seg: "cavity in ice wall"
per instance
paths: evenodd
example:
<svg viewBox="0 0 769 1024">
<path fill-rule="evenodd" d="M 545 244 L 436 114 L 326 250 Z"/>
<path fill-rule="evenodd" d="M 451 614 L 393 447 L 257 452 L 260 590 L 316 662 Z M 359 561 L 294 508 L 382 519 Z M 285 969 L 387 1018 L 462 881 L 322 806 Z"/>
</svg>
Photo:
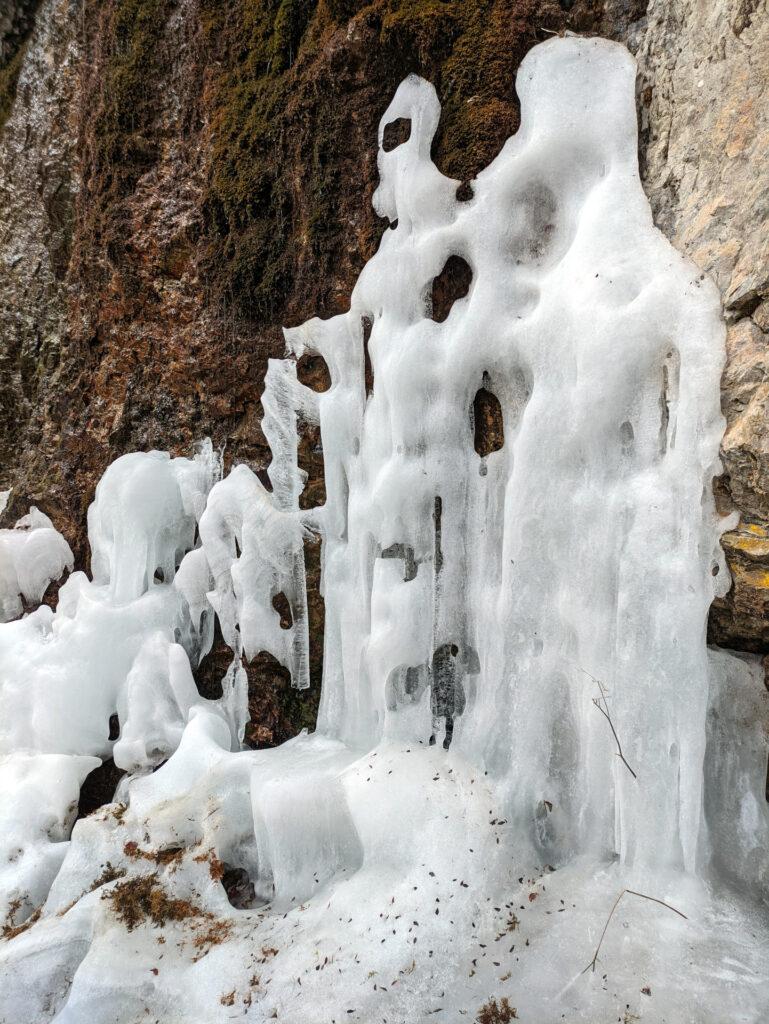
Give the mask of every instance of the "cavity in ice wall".
<svg viewBox="0 0 769 1024">
<path fill-rule="evenodd" d="M 391 224 L 353 292 L 348 314 L 285 331 L 290 356 L 318 353 L 329 365 L 332 387 L 320 396 L 298 383 L 294 358 L 271 361 L 265 383 L 263 428 L 273 453 L 268 490 L 246 465 L 225 476 L 209 444 L 188 460 L 156 453 L 127 455 L 107 470 L 88 517 L 95 579 L 73 574 L 57 605 L 0 627 L 2 894 L 10 923 L 0 950 L 0 1020 L 36 1022 L 282 1020 L 291 1022 L 473 1020 L 488 999 L 508 999 L 522 1021 L 664 1019 L 679 1021 L 765 1020 L 768 930 L 761 905 L 769 872 L 769 820 L 763 794 L 767 753 L 755 664 L 705 649 L 707 607 L 728 584 L 711 490 L 723 424 L 718 405 L 724 335 L 715 288 L 670 248 L 653 226 L 637 171 L 633 60 L 620 46 L 566 38 L 535 47 L 518 73 L 523 125 L 463 198 L 429 159 L 440 110 L 433 86 L 413 76 L 402 83 L 380 123 L 378 210 Z M 321 537 L 326 628 L 319 729 L 268 752 L 240 749 L 247 712 L 242 660 L 268 650 L 306 687 L 308 652 L 303 543 Z M 320 422 L 328 499 L 322 508 L 301 511 L 296 420 Z M 79 822 L 67 843 L 78 786 L 93 765 L 110 754 L 125 772 L 114 804 Z M 191 674 L 212 643 L 214 614 L 234 656 L 217 702 L 199 697 Z M 474 417 L 498 409 L 495 450 L 476 450 Z M 615 900 L 626 887 L 663 903 L 626 895 L 602 941 L 598 973 L 585 973 Z M 400 117 L 410 121 L 409 140 L 385 152 L 384 127 Z M 442 290 L 447 264 L 466 285 L 450 307 Z M 291 627 L 283 629 L 271 600 L 282 592 L 291 608 Z"/>
</svg>

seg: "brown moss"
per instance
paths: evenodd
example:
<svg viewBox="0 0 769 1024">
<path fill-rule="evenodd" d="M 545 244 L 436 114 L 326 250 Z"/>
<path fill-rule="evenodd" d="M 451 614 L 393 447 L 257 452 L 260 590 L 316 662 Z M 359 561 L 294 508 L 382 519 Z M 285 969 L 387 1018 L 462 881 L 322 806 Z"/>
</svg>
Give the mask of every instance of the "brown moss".
<svg viewBox="0 0 769 1024">
<path fill-rule="evenodd" d="M 143 859 L 151 862 L 159 866 L 177 865 L 184 855 L 184 849 L 180 847 L 171 847 L 156 851 L 150 851 L 141 849 L 135 841 L 129 841 L 124 844 L 123 850 L 124 854 L 134 860 Z"/>
<path fill-rule="evenodd" d="M 38 908 L 24 921 L 18 925 L 13 925 L 9 923 L 3 926 L 2 931 L 2 938 L 6 940 L 10 940 L 21 934 L 27 930 L 41 918 L 42 909 Z"/>
<path fill-rule="evenodd" d="M 225 874 L 226 866 L 217 856 L 214 850 L 210 850 L 194 856 L 193 860 L 199 863 L 208 862 L 210 876 L 215 881 L 221 881 Z"/>
<path fill-rule="evenodd" d="M 476 1024 L 508 1024 L 517 1018 L 517 1012 L 516 1008 L 510 1006 L 508 999 L 503 996 L 498 1005 L 495 998 L 490 999 L 487 1003 L 482 1006 L 478 1012 L 476 1019 Z"/>
<path fill-rule="evenodd" d="M 114 867 L 108 860 L 100 874 L 94 881 L 91 886 L 91 891 L 124 877 L 126 873 L 125 869 Z"/>
<path fill-rule="evenodd" d="M 166 891 L 153 875 L 135 876 L 119 883 L 102 895 L 102 899 L 109 902 L 117 918 L 131 931 L 149 919 L 155 927 L 163 927 L 170 921 L 176 922 L 197 919 L 209 918 L 212 916 L 188 900 L 175 899 L 168 896 Z"/>
<path fill-rule="evenodd" d="M 232 922 L 224 920 L 212 920 L 212 922 L 202 927 L 195 936 L 193 944 L 198 952 L 192 961 L 196 962 L 206 956 L 213 946 L 219 945 L 228 940 L 232 932 Z"/>
</svg>

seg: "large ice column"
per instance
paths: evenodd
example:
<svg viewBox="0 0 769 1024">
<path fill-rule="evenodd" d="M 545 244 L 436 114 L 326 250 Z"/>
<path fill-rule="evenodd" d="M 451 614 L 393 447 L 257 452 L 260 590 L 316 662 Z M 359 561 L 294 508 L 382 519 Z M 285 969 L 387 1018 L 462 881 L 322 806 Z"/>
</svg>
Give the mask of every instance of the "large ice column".
<svg viewBox="0 0 769 1024">
<path fill-rule="evenodd" d="M 723 425 L 717 396 L 725 345 L 716 291 L 654 228 L 637 169 L 633 60 L 623 49 L 603 41 L 570 39 L 544 44 L 528 55 L 517 77 L 523 125 L 462 200 L 429 158 L 440 109 L 432 86 L 412 76 L 402 84 L 379 126 L 407 117 L 410 138 L 389 153 L 380 147 L 376 209 L 392 223 L 353 292 L 349 313 L 286 333 L 293 352 L 316 351 L 330 364 L 333 387 L 318 398 L 327 472 L 323 577 L 327 622 L 321 728 L 354 745 L 373 745 L 383 734 L 442 740 L 490 772 L 508 794 L 509 814 L 550 863 L 577 850 L 619 854 L 630 863 L 694 867 L 701 817 L 707 678 L 704 641 L 707 610 L 716 588 L 727 585 L 711 491 Z M 472 409 L 480 387 L 494 394 L 501 408 L 505 444 L 483 458 L 474 450 Z M 468 264 L 473 280 L 445 317 L 432 314 L 432 286 L 452 256 Z M 618 757 L 610 726 L 595 701 L 611 716 L 633 775 Z M 375 378 L 362 410 L 365 344 Z"/>
</svg>

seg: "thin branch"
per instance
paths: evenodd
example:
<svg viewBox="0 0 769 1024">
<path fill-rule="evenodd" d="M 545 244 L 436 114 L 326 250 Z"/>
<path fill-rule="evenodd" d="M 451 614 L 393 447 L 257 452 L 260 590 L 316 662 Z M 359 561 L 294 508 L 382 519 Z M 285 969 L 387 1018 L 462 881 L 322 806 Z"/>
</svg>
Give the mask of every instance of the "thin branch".
<svg viewBox="0 0 769 1024">
<path fill-rule="evenodd" d="M 617 753 L 620 758 L 632 776 L 637 780 L 637 775 L 627 761 L 622 751 L 621 743 L 615 728 L 609 712 L 605 689 L 602 682 L 586 670 L 580 666 L 576 666 L 585 674 L 595 681 L 598 687 L 601 695 L 600 699 L 591 699 L 594 705 L 608 721 L 615 741 L 617 746 Z M 603 700 L 603 706 L 600 704 Z"/>
<path fill-rule="evenodd" d="M 658 904 L 672 911 L 686 920 L 688 920 L 687 916 L 671 905 L 659 899 L 637 891 L 628 889 L 623 889 L 614 902 L 603 929 L 593 957 L 591 961 L 581 973 L 583 974 L 590 970 L 595 971 L 599 952 L 606 933 L 614 913 L 622 898 L 626 894 L 630 894 Z"/>
</svg>

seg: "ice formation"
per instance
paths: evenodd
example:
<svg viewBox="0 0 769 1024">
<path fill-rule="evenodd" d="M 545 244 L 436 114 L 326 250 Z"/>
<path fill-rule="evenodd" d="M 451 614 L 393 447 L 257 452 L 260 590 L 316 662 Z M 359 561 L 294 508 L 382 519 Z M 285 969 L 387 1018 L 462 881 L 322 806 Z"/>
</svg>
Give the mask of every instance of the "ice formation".
<svg viewBox="0 0 769 1024">
<path fill-rule="evenodd" d="M 40 603 L 49 584 L 63 575 L 66 569 L 71 571 L 74 564 L 72 552 L 64 537 L 54 528 L 50 519 L 33 505 L 29 513 L 17 521 L 13 529 L 0 529 L 0 622 L 8 621 L 20 615 L 23 609 L 22 599 L 29 603 Z M 0 493 L 0 514 L 5 507 L 9 491 Z"/>
<path fill-rule="evenodd" d="M 637 170 L 633 61 L 623 47 L 600 40 L 557 39 L 532 49 L 517 75 L 523 125 L 462 200 L 429 158 L 440 110 L 434 88 L 414 76 L 403 82 L 380 122 L 378 211 L 391 225 L 352 293 L 349 313 L 286 331 L 289 359 L 271 361 L 263 395 L 271 491 L 244 465 L 224 476 L 210 444 L 188 460 L 152 453 L 123 456 L 106 472 L 88 517 L 94 580 L 75 572 L 61 589 L 56 614 L 44 607 L 0 628 L 0 894 L 9 920 L 0 949 L 0 1021 L 69 1024 L 146 1021 L 416 1022 L 473 1020 L 486 1000 L 507 998 L 522 1021 L 763 1021 L 769 1013 L 769 946 L 764 909 L 769 872 L 766 703 L 758 662 L 705 648 L 707 608 L 728 585 L 711 488 L 723 426 L 718 399 L 724 340 L 716 289 L 655 230 Z M 308 646 L 303 544 L 320 535 L 326 617 L 323 684 L 318 728 L 270 751 L 240 749 L 247 711 L 243 659 L 267 650 L 307 686 Z M 301 511 L 296 419 L 321 424 L 327 497 L 324 507 Z M 72 825 L 80 782 L 109 755 L 125 772 L 114 803 Z M 191 673 L 211 644 L 215 614 L 234 656 L 217 702 L 199 697 Z M 480 391 L 498 403 L 505 442 L 483 456 L 475 451 L 473 412 Z M 452 258 L 470 267 L 470 289 L 446 311 L 432 308 L 432 285 Z M 298 383 L 294 360 L 308 351 L 327 361 L 333 386 L 319 396 Z M 613 903 L 626 887 L 677 908 L 630 896 L 618 907 L 602 942 L 597 972 L 587 971 Z M 410 138 L 389 152 L 381 145 L 386 124 L 408 118 Z M 283 594 L 292 622 L 284 629 L 271 601 Z M 368 354 L 375 384 L 367 396 L 363 371 Z"/>
</svg>

